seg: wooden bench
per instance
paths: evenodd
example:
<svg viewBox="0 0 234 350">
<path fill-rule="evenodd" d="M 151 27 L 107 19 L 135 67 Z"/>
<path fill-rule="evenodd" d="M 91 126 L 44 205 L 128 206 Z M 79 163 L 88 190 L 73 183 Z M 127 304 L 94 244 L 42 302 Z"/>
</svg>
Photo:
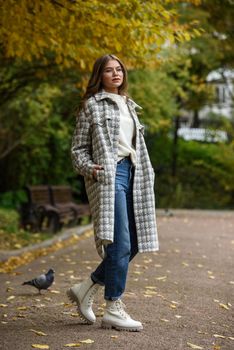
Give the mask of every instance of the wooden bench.
<svg viewBox="0 0 234 350">
<path fill-rule="evenodd" d="M 74 202 L 73 197 L 73 192 L 70 186 L 50 186 L 50 190 L 51 200 L 52 205 L 60 211 L 58 212 L 67 212 L 69 211 L 74 213 L 75 217 L 78 222 L 85 216 L 89 216 L 90 218 L 90 209 L 89 204 L 78 204 Z"/>
<path fill-rule="evenodd" d="M 25 189 L 27 194 L 28 202 L 23 204 L 20 211 L 21 213 L 21 226 L 29 229 L 33 231 L 41 231 L 45 230 L 51 232 L 56 232 L 64 225 L 68 225 L 79 224 L 81 219 L 86 215 L 91 218 L 89 206 L 88 204 L 76 204 L 73 199 L 71 186 L 55 186 L 41 185 L 39 186 L 26 186 Z"/>
</svg>

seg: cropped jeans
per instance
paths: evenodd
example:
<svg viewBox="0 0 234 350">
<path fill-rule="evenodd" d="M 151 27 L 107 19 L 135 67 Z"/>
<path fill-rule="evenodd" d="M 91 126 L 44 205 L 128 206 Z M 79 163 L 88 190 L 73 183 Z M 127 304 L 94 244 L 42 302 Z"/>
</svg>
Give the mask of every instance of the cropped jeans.
<svg viewBox="0 0 234 350">
<path fill-rule="evenodd" d="M 105 246 L 105 257 L 102 261 L 91 275 L 93 282 L 98 283 L 105 286 L 104 298 L 107 300 L 118 300 L 123 293 L 125 289 L 129 263 L 138 252 L 138 247 L 136 229 L 133 206 L 133 190 L 134 168 L 129 157 L 126 157 L 117 163 L 115 183 L 115 196 L 114 231 L 114 242 Z"/>
</svg>

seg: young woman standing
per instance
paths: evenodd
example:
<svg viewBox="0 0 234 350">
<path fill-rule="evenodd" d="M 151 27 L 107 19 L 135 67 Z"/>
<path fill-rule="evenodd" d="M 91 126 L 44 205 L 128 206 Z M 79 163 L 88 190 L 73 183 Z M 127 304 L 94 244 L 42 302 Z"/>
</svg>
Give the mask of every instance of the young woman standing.
<svg viewBox="0 0 234 350">
<path fill-rule="evenodd" d="M 88 324 L 93 324 L 96 320 L 92 307 L 95 295 L 100 286 L 104 286 L 104 297 L 106 301 L 106 308 L 102 322 L 102 327 L 122 330 L 137 331 L 143 329 L 141 322 L 133 320 L 125 311 L 121 298 L 125 288 L 129 263 L 138 252 L 149 252 L 158 250 L 158 242 L 155 212 L 154 183 L 154 171 L 152 167 L 144 139 L 144 126 L 140 124 L 135 109 L 140 107 L 127 96 L 127 71 L 120 59 L 113 55 L 105 55 L 96 60 L 77 119 L 71 150 L 73 165 L 78 174 L 83 175 L 93 220 L 95 239 L 97 250 L 103 260 L 87 280 L 73 286 L 66 292 L 71 301 L 77 303 L 79 311 Z"/>
</svg>

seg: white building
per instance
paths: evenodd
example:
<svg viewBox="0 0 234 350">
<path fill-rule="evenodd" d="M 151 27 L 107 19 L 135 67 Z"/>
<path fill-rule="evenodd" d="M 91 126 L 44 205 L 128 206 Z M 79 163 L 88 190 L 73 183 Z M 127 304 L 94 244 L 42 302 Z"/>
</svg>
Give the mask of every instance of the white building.
<svg viewBox="0 0 234 350">
<path fill-rule="evenodd" d="M 212 103 L 208 104 L 198 111 L 200 121 L 206 120 L 211 114 L 215 114 L 219 116 L 223 116 L 230 119 L 234 116 L 234 70 L 229 70 L 219 69 L 208 74 L 207 79 L 207 84 L 211 84 L 214 86 L 215 94 L 215 99 Z M 186 140 L 196 140 L 210 142 L 224 142 L 228 139 L 226 131 L 217 130 L 215 131 L 203 128 L 192 128 L 193 112 L 184 111 L 182 118 L 181 117 L 180 127 L 178 131 L 178 135 Z"/>
</svg>

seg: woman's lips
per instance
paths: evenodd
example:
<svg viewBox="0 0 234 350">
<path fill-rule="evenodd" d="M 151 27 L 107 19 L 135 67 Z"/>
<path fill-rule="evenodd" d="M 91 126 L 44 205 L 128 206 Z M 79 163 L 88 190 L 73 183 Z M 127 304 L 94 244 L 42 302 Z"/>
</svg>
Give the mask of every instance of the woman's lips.
<svg viewBox="0 0 234 350">
<path fill-rule="evenodd" d="M 120 79 L 118 78 L 113 79 L 111 80 L 115 82 L 116 81 L 120 81 Z"/>
</svg>

